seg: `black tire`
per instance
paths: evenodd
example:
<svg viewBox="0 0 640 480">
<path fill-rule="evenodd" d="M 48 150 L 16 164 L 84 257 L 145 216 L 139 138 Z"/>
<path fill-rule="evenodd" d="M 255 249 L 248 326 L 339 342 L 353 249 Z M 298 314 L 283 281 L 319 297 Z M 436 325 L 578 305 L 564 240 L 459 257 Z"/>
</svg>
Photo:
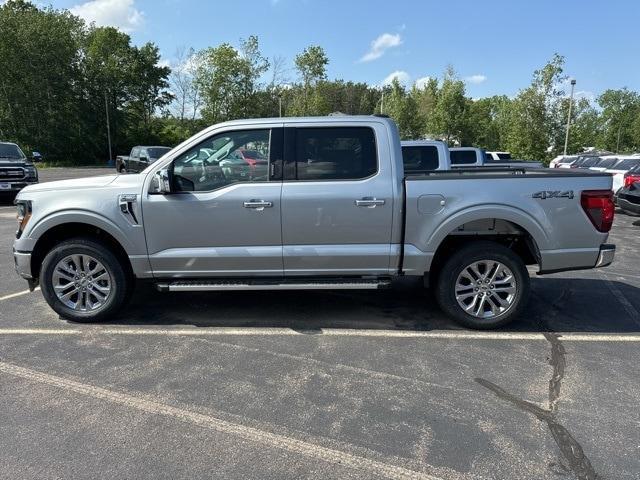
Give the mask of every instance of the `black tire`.
<svg viewBox="0 0 640 480">
<path fill-rule="evenodd" d="M 435 292 L 437 301 L 441 309 L 449 316 L 462 325 L 474 329 L 491 329 L 506 325 L 519 316 L 525 307 L 530 291 L 530 280 L 526 266 L 520 257 L 511 250 L 498 243 L 487 241 L 475 241 L 462 248 L 449 258 L 443 266 L 438 276 Z M 515 293 L 509 307 L 499 314 L 486 313 L 493 315 L 489 318 L 482 318 L 470 314 L 465 311 L 456 298 L 456 285 L 459 275 L 470 265 L 484 260 L 499 262 L 508 268 L 511 272 L 515 281 Z M 489 294 L 484 304 L 488 310 L 492 305 L 486 302 L 492 301 Z M 493 291 L 490 295 L 497 295 Z"/>
<path fill-rule="evenodd" d="M 108 318 L 117 312 L 126 302 L 130 298 L 132 282 L 118 259 L 107 246 L 95 240 L 84 237 L 79 237 L 64 241 L 51 250 L 44 258 L 40 271 L 40 285 L 44 298 L 54 311 L 58 313 L 62 318 L 77 322 L 97 322 Z M 54 289 L 53 278 L 54 270 L 57 264 L 66 257 L 74 254 L 88 255 L 99 261 L 108 273 L 111 281 L 111 290 L 103 305 L 95 310 L 79 311 L 65 305 L 57 296 Z"/>
</svg>

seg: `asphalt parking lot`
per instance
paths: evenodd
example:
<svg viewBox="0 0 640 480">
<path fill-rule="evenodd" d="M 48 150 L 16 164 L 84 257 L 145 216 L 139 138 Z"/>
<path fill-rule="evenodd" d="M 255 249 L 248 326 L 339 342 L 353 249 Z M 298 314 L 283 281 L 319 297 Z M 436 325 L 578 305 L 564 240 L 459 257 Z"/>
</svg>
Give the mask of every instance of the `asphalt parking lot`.
<svg viewBox="0 0 640 480">
<path fill-rule="evenodd" d="M 14 209 L 6 203 L 0 206 L 0 477 L 5 478 L 225 478 L 244 478 L 589 479 L 640 479 L 640 225 L 637 218 L 618 213 L 610 239 L 618 248 L 617 259 L 611 267 L 532 278 L 533 294 L 525 316 L 507 329 L 490 332 L 467 331 L 446 320 L 419 285 L 403 284 L 386 291 L 338 292 L 299 292 L 157 293 L 149 288 L 140 288 L 129 307 L 111 322 L 94 325 L 75 324 L 59 319 L 44 301 L 39 291 L 24 294 L 27 284 L 14 273 L 11 246 L 16 225 Z M 41 172 L 41 181 L 110 171 L 46 169 Z"/>
</svg>

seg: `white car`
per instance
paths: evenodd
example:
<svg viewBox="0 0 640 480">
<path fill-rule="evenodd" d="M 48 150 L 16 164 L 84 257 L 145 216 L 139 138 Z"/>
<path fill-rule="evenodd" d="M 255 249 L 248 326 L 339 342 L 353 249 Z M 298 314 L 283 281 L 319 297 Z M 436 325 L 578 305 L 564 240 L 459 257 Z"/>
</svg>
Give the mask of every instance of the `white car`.
<svg viewBox="0 0 640 480">
<path fill-rule="evenodd" d="M 619 162 L 615 164 L 612 168 L 605 170 L 606 173 L 611 173 L 613 176 L 613 186 L 612 188 L 614 193 L 618 191 L 623 185 L 624 181 L 624 174 L 632 168 L 639 164 L 640 164 L 640 157 L 636 156 L 630 157 L 622 157 Z"/>
</svg>

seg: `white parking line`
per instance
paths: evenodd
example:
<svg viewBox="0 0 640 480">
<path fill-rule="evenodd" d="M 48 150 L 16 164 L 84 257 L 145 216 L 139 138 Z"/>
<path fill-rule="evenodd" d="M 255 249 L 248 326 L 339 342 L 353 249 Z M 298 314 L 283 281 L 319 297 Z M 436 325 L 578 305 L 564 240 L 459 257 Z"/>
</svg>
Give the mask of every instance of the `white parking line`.
<svg viewBox="0 0 640 480">
<path fill-rule="evenodd" d="M 151 414 L 161 415 L 222 433 L 236 436 L 248 441 L 298 454 L 361 471 L 367 471 L 374 475 L 380 475 L 394 479 L 411 479 L 438 480 L 438 478 L 428 474 L 327 447 L 306 441 L 237 423 L 157 402 L 148 400 L 129 394 L 94 386 L 7 363 L 0 362 L 0 372 L 28 380 L 129 407 Z"/>
<path fill-rule="evenodd" d="M 0 301 L 1 301 L 13 298 L 27 294 L 31 293 L 31 291 L 30 290 L 26 290 L 24 291 L 18 292 L 0 297 Z M 37 287 L 33 290 L 36 291 L 40 289 L 40 287 Z"/>
<path fill-rule="evenodd" d="M 84 328 L 0 328 L 0 336 L 7 335 L 58 335 L 65 336 L 98 334 L 103 335 L 146 336 L 192 336 L 199 337 L 234 336 L 305 336 L 370 337 L 395 338 L 422 338 L 464 340 L 522 341 L 548 341 L 542 333 L 483 332 L 461 331 L 409 331 L 391 330 L 335 329 L 331 328 L 314 330 L 307 333 L 287 328 L 270 327 L 221 327 L 177 328 L 167 329 L 163 328 L 87 327 Z M 640 334 L 594 333 L 571 333 L 553 332 L 558 334 L 561 340 L 567 342 L 640 342 Z"/>
</svg>

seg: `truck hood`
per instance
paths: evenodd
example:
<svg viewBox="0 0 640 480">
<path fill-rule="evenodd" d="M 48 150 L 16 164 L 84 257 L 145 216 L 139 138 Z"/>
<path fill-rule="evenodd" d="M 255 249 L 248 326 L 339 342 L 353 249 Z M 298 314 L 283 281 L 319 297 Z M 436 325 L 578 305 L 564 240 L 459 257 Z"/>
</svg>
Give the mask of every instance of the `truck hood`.
<svg viewBox="0 0 640 480">
<path fill-rule="evenodd" d="M 119 175 L 112 175 L 108 175 L 92 177 L 46 182 L 28 186 L 21 190 L 21 195 L 25 194 L 46 191 L 59 191 L 84 189 L 103 188 L 109 185 L 120 176 Z"/>
</svg>

